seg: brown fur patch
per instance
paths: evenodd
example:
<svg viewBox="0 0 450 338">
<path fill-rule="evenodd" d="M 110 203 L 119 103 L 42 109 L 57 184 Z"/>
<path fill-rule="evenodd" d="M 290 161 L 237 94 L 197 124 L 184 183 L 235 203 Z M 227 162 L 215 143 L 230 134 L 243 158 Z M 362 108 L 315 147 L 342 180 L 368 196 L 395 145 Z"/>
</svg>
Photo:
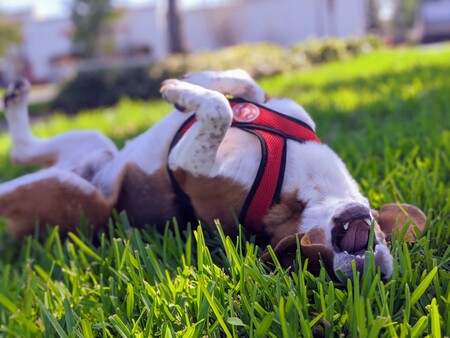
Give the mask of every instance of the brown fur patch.
<svg viewBox="0 0 450 338">
<path fill-rule="evenodd" d="M 112 203 L 105 198 L 99 191 L 95 190 L 92 194 L 88 195 L 80 189 L 73 185 L 61 182 L 56 178 L 48 178 L 19 187 L 13 191 L 4 195 L 0 196 L 1 214 L 7 218 L 9 230 L 15 238 L 20 238 L 33 232 L 35 223 L 38 219 L 41 228 L 47 224 L 54 225 L 59 225 L 62 233 L 73 231 L 79 226 L 82 214 L 84 214 L 90 222 L 94 229 L 100 228 L 106 224 L 112 209 Z"/>
<path fill-rule="evenodd" d="M 208 177 L 196 177 L 178 168 L 174 174 L 182 189 L 190 196 L 192 204 L 198 217 L 209 224 L 213 225 L 215 219 L 219 219 L 222 227 L 227 235 L 233 236 L 237 234 L 237 228 L 234 215 L 239 215 L 249 190 L 230 179 L 221 177 L 210 178 Z"/>
<path fill-rule="evenodd" d="M 263 220 L 266 234 L 271 238 L 270 244 L 274 247 L 283 239 L 297 233 L 302 213 L 305 207 L 305 203 L 298 200 L 296 192 L 282 195 L 280 203 L 273 206 Z"/>
<path fill-rule="evenodd" d="M 291 235 L 281 239 L 273 248 L 278 260 L 283 268 L 286 268 L 294 266 L 297 254 L 297 239 L 299 240 L 302 260 L 303 262 L 308 258 L 308 271 L 315 275 L 319 275 L 321 266 L 320 261 L 322 259 L 326 269 L 332 278 L 336 278 L 333 272 L 333 261 L 334 253 L 325 240 L 324 229 L 314 228 L 308 233 L 299 233 Z M 261 257 L 264 262 L 269 265 L 273 264 L 272 259 L 268 251 L 265 251 Z"/>
<path fill-rule="evenodd" d="M 315 275 L 318 275 L 320 271 L 320 259 L 322 259 L 328 273 L 334 277 L 333 268 L 333 262 L 334 252 L 329 243 L 326 242 L 326 237 L 323 229 L 318 228 L 314 228 L 303 236 L 300 242 L 302 255 L 303 259 L 308 258 L 309 262 L 308 266 L 308 270 Z"/>
<path fill-rule="evenodd" d="M 282 239 L 278 243 L 273 249 L 276 256 L 281 266 L 281 267 L 285 268 L 293 267 L 296 259 L 297 245 L 297 238 L 300 240 L 304 234 L 294 234 Z M 274 263 L 271 256 L 267 249 L 261 256 L 261 260 L 265 263 L 269 265 L 275 264 Z"/>
<path fill-rule="evenodd" d="M 285 268 L 291 266 L 295 262 L 297 247 L 297 236 L 300 240 L 301 253 L 303 261 L 307 257 L 309 261 L 308 270 L 312 273 L 316 275 L 320 272 L 320 259 L 322 258 L 328 271 L 333 271 L 333 251 L 326 239 L 323 229 L 317 228 L 313 228 L 310 232 L 299 234 L 298 227 L 301 221 L 301 216 L 306 204 L 299 200 L 296 192 L 282 195 L 280 203 L 272 207 L 264 219 L 266 233 L 271 237 L 270 243 L 274 249 L 281 266 Z M 266 252 L 261 259 L 270 262 L 270 255 Z"/>
<path fill-rule="evenodd" d="M 154 224 L 164 227 L 167 221 L 175 217 L 181 222 L 184 221 L 184 215 L 179 214 L 176 205 L 176 197 L 173 191 L 168 173 L 165 167 L 160 169 L 153 174 L 149 175 L 144 172 L 135 164 L 128 164 L 123 174 L 123 178 L 118 198 L 117 209 L 120 211 L 125 210 L 128 216 L 133 225 L 141 227 L 145 225 Z"/>
<path fill-rule="evenodd" d="M 26 160 L 21 159 L 11 154 L 11 160 L 14 165 L 18 167 L 26 167 L 34 165 L 37 165 L 41 167 L 48 167 L 53 166 L 56 162 L 57 158 L 57 154 L 46 154 L 44 155 L 31 157 Z"/>
</svg>

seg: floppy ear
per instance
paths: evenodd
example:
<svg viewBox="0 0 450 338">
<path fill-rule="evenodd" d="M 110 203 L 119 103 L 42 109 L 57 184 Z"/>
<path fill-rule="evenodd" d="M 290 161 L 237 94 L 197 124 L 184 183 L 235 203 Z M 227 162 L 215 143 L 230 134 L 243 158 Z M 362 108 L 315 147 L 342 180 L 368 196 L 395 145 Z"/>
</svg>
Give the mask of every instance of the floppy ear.
<svg viewBox="0 0 450 338">
<path fill-rule="evenodd" d="M 286 269 L 287 268 L 293 266 L 296 258 L 297 244 L 297 236 L 300 240 L 305 234 L 295 234 L 286 237 L 281 240 L 273 249 L 281 266 Z M 262 261 L 267 264 L 273 264 L 273 261 L 269 251 L 267 249 L 261 256 Z"/>
<path fill-rule="evenodd" d="M 403 239 L 412 243 L 416 241 L 416 227 L 421 233 L 425 230 L 426 224 L 426 216 L 420 209 L 412 205 L 406 204 L 389 203 L 382 206 L 379 211 L 373 210 L 373 215 L 382 230 L 386 235 L 386 240 L 391 240 L 391 234 L 394 234 L 395 238 L 399 238 L 403 232 L 405 227 L 408 226 Z"/>
<path fill-rule="evenodd" d="M 318 275 L 320 271 L 320 259 L 322 258 L 323 261 L 328 273 L 334 275 L 333 268 L 333 252 L 324 242 L 324 238 L 322 230 L 314 229 L 307 233 L 296 234 L 285 237 L 275 246 L 274 251 L 282 267 L 285 268 L 292 267 L 296 259 L 297 245 L 297 237 L 299 240 L 302 260 L 309 259 L 308 269 L 313 275 Z M 269 252 L 265 251 L 261 257 L 264 262 L 269 264 L 273 263 Z"/>
</svg>

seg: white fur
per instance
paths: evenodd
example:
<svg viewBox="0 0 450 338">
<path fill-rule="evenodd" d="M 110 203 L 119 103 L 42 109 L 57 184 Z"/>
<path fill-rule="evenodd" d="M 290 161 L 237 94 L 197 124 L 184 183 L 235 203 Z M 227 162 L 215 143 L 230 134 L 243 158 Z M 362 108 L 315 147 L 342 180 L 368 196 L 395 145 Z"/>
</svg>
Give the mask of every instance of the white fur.
<svg viewBox="0 0 450 338">
<path fill-rule="evenodd" d="M 353 272 L 352 267 L 352 261 L 354 260 L 356 265 L 357 271 L 361 271 L 364 265 L 365 255 L 362 255 L 354 257 L 345 252 L 341 252 L 334 255 L 334 259 L 333 263 L 335 271 L 341 271 L 344 275 L 348 276 L 352 276 Z M 386 277 L 390 277 L 393 272 L 392 257 L 387 246 L 383 245 L 376 245 L 374 252 L 376 264 L 381 269 L 381 273 Z"/>
<path fill-rule="evenodd" d="M 341 159 L 326 145 L 317 143 L 309 142 L 302 144 L 290 141 L 288 145 L 293 150 L 288 153 L 285 180 L 285 189 L 298 189 L 298 196 L 300 200 L 305 201 L 308 205 L 302 215 L 301 232 L 307 232 L 317 225 L 318 219 L 323 224 L 325 223 L 327 227 L 332 227 L 332 217 L 338 213 L 344 206 L 354 202 L 362 204 L 369 207 L 368 200 L 361 194 L 357 185 L 349 173 Z"/>
<path fill-rule="evenodd" d="M 19 188 L 29 186 L 36 182 L 41 181 L 47 179 L 55 179 L 62 183 L 66 184 L 70 186 L 77 187 L 86 195 L 90 195 L 96 191 L 96 187 L 92 184 L 78 175 L 66 170 L 63 170 L 56 167 L 51 167 L 53 168 L 44 169 L 34 173 L 28 174 L 7 182 L 0 184 L 0 195 L 4 195 L 10 193 Z M 45 194 L 45 190 L 41 193 Z"/>
<path fill-rule="evenodd" d="M 245 188 L 250 189 L 256 176 L 259 167 L 261 156 L 261 147 L 259 142 L 255 136 L 241 130 L 234 128 L 230 128 L 227 133 L 218 150 L 214 164 L 207 176 L 212 178 L 219 176 L 228 178 L 243 185 Z"/>
<path fill-rule="evenodd" d="M 157 170 L 161 168 L 166 162 L 170 143 L 176 131 L 181 125 L 191 114 L 183 114 L 179 112 L 173 112 L 161 120 L 146 132 L 127 142 L 124 148 L 119 151 L 114 158 L 97 173 L 93 179 L 93 183 L 102 191 L 108 195 L 112 192 L 112 187 L 126 164 L 131 163 L 136 164 L 144 172 L 149 175 L 153 174 Z"/>
</svg>

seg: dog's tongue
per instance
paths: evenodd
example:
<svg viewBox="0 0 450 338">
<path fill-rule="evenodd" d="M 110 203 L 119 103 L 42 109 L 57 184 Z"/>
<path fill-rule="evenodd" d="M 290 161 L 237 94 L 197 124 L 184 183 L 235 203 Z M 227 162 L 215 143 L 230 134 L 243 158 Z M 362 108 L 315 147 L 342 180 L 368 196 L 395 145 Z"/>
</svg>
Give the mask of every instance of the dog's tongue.
<svg viewBox="0 0 450 338">
<path fill-rule="evenodd" d="M 349 253 L 358 253 L 359 251 L 366 250 L 367 248 L 369 238 L 370 226 L 362 219 L 356 219 L 348 222 L 348 228 L 345 233 L 339 244 L 340 249 Z"/>
</svg>

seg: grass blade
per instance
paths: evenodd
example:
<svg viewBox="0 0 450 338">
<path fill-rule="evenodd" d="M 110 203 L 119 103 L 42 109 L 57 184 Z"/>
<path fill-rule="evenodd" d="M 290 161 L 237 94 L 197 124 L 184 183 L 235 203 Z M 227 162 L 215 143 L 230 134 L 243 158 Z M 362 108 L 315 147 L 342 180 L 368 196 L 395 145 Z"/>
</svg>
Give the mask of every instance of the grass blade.
<svg viewBox="0 0 450 338">
<path fill-rule="evenodd" d="M 425 292 L 432 281 L 438 270 L 435 266 L 430 272 L 422 281 L 414 291 L 411 295 L 411 297 L 410 302 L 411 306 L 415 304 Z"/>
</svg>

